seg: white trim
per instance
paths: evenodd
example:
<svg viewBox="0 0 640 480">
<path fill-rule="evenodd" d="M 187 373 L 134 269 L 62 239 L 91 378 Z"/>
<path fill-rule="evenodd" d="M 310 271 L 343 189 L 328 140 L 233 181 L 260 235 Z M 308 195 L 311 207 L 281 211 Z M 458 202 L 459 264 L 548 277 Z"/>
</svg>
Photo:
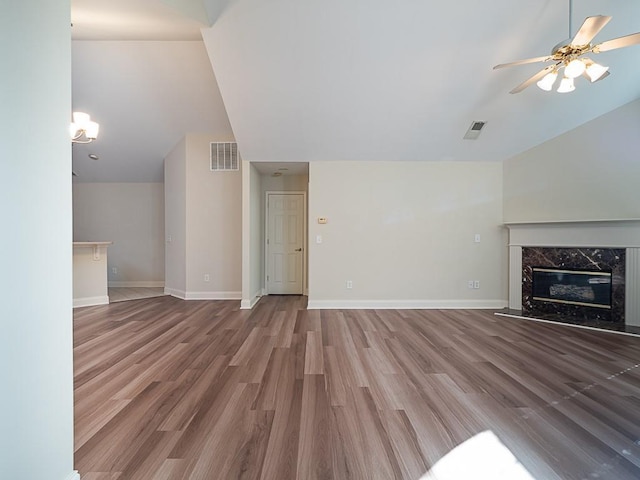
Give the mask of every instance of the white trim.
<svg viewBox="0 0 640 480">
<path fill-rule="evenodd" d="M 638 240 L 640 236 L 640 222 L 635 220 L 603 222 L 544 222 L 533 224 L 505 224 L 509 229 L 509 246 L 538 247 L 605 248 L 619 248 L 640 247 Z"/>
<path fill-rule="evenodd" d="M 257 304 L 260 299 L 264 294 L 262 289 L 261 288 L 249 299 L 243 299 L 241 302 L 241 309 L 251 309 Z"/>
<path fill-rule="evenodd" d="M 640 248 L 626 248 L 625 289 L 625 324 L 629 326 L 640 326 Z"/>
<path fill-rule="evenodd" d="M 258 292 L 253 298 L 248 300 L 246 299 L 241 300 L 240 310 L 241 309 L 245 309 L 249 310 L 253 308 L 258 302 L 261 298 L 261 296 Z"/>
<path fill-rule="evenodd" d="M 507 308 L 508 300 L 309 300 L 307 310 L 324 309 L 415 309 L 497 309 Z"/>
<path fill-rule="evenodd" d="M 500 312 L 495 312 L 495 315 L 500 316 L 516 319 L 522 320 L 526 320 L 551 324 L 555 325 L 560 326 L 584 329 L 590 330 L 601 333 L 611 333 L 630 336 L 638 337 L 640 335 L 628 332 L 625 332 L 600 328 L 582 325 L 548 320 L 511 314 Z"/>
<path fill-rule="evenodd" d="M 79 475 L 78 471 L 75 471 L 73 472 L 67 476 L 65 480 L 81 480 L 80 473 Z"/>
<path fill-rule="evenodd" d="M 509 308 L 516 310 L 522 310 L 522 246 L 509 246 L 509 275 L 508 279 L 509 297 Z"/>
<path fill-rule="evenodd" d="M 122 287 L 139 288 L 162 288 L 166 285 L 164 281 L 108 281 L 108 287 L 113 287 L 118 288 Z"/>
<path fill-rule="evenodd" d="M 168 295 L 184 300 L 186 299 L 186 292 L 181 290 L 170 288 L 165 286 L 164 291 L 165 294 Z"/>
<path fill-rule="evenodd" d="M 241 300 L 242 296 L 241 292 L 232 291 L 230 292 L 224 292 L 206 291 L 202 292 L 186 291 L 165 287 L 164 292 L 165 294 L 184 300 Z"/>
<path fill-rule="evenodd" d="M 239 291 L 224 292 L 206 291 L 200 292 L 186 291 L 184 299 L 187 300 L 242 300 L 242 293 Z"/>
<path fill-rule="evenodd" d="M 580 220 L 551 220 L 529 221 L 510 221 L 504 222 L 504 225 L 509 226 L 545 225 L 564 224 L 623 224 L 640 222 L 640 218 L 629 218 L 625 219 L 596 219 L 590 220 L 586 219 Z"/>
<path fill-rule="evenodd" d="M 82 307 L 102 305 L 109 304 L 109 296 L 98 296 L 94 297 L 73 298 L 73 308 Z"/>
</svg>

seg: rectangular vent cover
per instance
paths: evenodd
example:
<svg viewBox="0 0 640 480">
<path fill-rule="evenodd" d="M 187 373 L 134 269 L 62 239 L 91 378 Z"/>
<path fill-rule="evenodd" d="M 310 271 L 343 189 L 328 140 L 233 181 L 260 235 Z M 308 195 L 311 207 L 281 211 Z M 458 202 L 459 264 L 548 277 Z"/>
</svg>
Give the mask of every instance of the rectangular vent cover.
<svg viewBox="0 0 640 480">
<path fill-rule="evenodd" d="M 211 147 L 210 154 L 210 171 L 239 171 L 239 156 L 237 143 L 233 142 L 211 142 L 210 147 Z"/>
<path fill-rule="evenodd" d="M 473 121 L 463 138 L 465 139 L 469 139 L 473 140 L 477 139 L 480 134 L 481 131 L 486 124 L 486 122 L 482 121 Z"/>
</svg>

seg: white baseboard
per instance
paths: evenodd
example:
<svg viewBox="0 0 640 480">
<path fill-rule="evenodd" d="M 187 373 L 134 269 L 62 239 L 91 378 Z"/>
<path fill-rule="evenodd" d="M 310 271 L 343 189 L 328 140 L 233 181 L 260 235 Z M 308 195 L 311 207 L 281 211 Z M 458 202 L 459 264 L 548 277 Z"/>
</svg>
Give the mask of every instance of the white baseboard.
<svg viewBox="0 0 640 480">
<path fill-rule="evenodd" d="M 73 308 L 91 306 L 102 305 L 109 304 L 109 296 L 98 296 L 94 297 L 74 298 L 73 301 Z"/>
<path fill-rule="evenodd" d="M 186 300 L 241 300 L 242 296 L 241 292 L 225 292 L 207 291 L 201 292 L 187 291 L 185 297 Z"/>
<path fill-rule="evenodd" d="M 107 286 L 118 288 L 118 287 L 141 288 L 147 288 L 151 287 L 156 288 L 160 288 L 165 286 L 165 281 L 109 281 Z"/>
<path fill-rule="evenodd" d="M 240 307 L 240 309 L 252 309 L 258 302 L 261 298 L 261 296 L 260 292 L 259 292 L 254 295 L 252 299 L 242 299 Z"/>
<path fill-rule="evenodd" d="M 184 291 L 165 287 L 164 293 L 184 300 L 241 300 L 241 292 L 212 292 L 208 291 L 202 292 Z"/>
<path fill-rule="evenodd" d="M 498 309 L 506 308 L 508 300 L 309 300 L 307 309 L 311 310 L 318 309 L 415 309 Z"/>
<path fill-rule="evenodd" d="M 165 286 L 164 291 L 165 294 L 168 295 L 184 300 L 186 299 L 186 292 L 184 291 L 171 288 Z"/>
<path fill-rule="evenodd" d="M 67 476 L 65 480 L 81 480 L 81 478 L 78 472 L 79 471 L 75 471 L 73 472 Z"/>
</svg>

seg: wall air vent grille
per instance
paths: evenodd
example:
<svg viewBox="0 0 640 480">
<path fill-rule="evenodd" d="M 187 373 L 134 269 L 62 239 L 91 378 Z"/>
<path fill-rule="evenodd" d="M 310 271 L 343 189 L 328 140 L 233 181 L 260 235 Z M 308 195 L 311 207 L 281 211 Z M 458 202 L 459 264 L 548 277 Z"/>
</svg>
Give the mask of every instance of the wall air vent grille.
<svg viewBox="0 0 640 480">
<path fill-rule="evenodd" d="M 239 171 L 239 164 L 240 160 L 238 150 L 237 143 L 233 142 L 212 142 L 210 145 L 211 148 L 210 153 L 210 171 Z"/>
<path fill-rule="evenodd" d="M 473 121 L 463 138 L 473 140 L 477 139 L 480 134 L 481 131 L 486 124 L 486 122 L 482 121 Z"/>
</svg>

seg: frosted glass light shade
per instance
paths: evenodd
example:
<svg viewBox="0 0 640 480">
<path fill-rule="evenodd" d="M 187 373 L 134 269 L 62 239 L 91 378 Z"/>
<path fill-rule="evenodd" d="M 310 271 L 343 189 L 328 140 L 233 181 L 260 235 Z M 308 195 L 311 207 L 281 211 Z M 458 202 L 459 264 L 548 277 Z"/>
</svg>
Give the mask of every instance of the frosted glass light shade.
<svg viewBox="0 0 640 480">
<path fill-rule="evenodd" d="M 90 122 L 90 115 L 82 112 L 73 112 L 73 121 L 78 127 L 78 129 L 85 129 L 87 124 Z"/>
<path fill-rule="evenodd" d="M 570 78 L 566 76 L 565 75 L 562 79 L 558 89 L 557 90 L 558 93 L 566 93 L 571 92 L 575 89 L 574 82 L 573 78 Z"/>
<path fill-rule="evenodd" d="M 583 61 L 579 59 L 574 59 L 566 65 L 564 73 L 566 77 L 572 78 L 576 78 L 584 72 L 586 67 Z"/>
<path fill-rule="evenodd" d="M 98 135 L 99 128 L 99 124 L 95 122 L 91 121 L 87 124 L 85 131 L 85 136 L 89 139 L 96 139 Z"/>
<path fill-rule="evenodd" d="M 538 87 L 545 91 L 550 91 L 553 87 L 558 75 L 557 71 L 553 71 L 545 75 L 540 81 L 536 82 Z"/>
<path fill-rule="evenodd" d="M 596 63 L 592 63 L 586 67 L 586 73 L 590 80 L 594 82 L 601 78 L 608 70 L 609 68 Z"/>
</svg>

